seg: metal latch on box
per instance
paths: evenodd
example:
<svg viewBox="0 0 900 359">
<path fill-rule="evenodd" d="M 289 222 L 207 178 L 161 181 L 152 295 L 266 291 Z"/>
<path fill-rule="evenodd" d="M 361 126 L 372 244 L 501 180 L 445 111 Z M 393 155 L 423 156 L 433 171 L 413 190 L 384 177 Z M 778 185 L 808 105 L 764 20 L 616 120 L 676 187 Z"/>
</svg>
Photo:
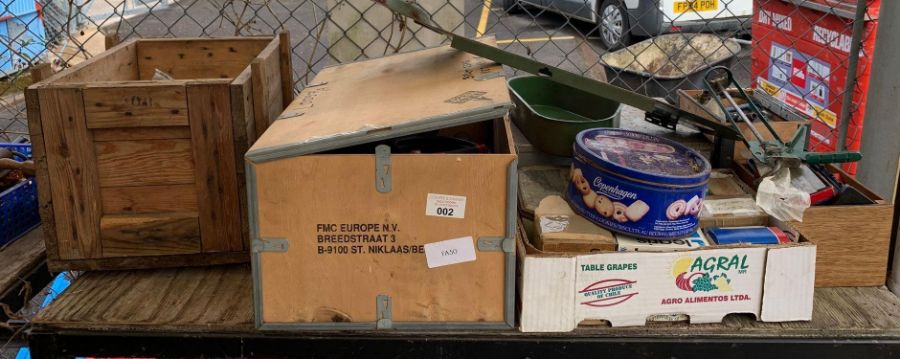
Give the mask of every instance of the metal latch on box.
<svg viewBox="0 0 900 359">
<path fill-rule="evenodd" d="M 514 252 L 515 241 L 511 238 L 491 237 L 482 237 L 477 239 L 477 246 L 479 251 L 500 251 L 508 253 Z"/>
<path fill-rule="evenodd" d="M 287 252 L 289 247 L 289 241 L 285 238 L 261 238 L 252 241 L 252 253 L 271 252 Z"/>
<path fill-rule="evenodd" d="M 383 294 L 379 294 L 376 298 L 376 329 L 390 329 L 392 326 L 392 313 L 391 300 L 390 296 Z"/>
<path fill-rule="evenodd" d="M 381 144 L 377 146 L 375 150 L 376 154 L 375 163 L 375 187 L 379 193 L 388 193 L 392 191 L 391 172 L 391 150 L 389 146 Z"/>
</svg>

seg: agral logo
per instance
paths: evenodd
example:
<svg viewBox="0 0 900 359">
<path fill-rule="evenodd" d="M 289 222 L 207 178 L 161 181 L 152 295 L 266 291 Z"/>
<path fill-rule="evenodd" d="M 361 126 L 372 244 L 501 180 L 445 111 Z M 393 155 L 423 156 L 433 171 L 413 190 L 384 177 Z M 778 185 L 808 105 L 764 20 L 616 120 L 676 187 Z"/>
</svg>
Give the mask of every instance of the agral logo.
<svg viewBox="0 0 900 359">
<path fill-rule="evenodd" d="M 624 279 L 608 279 L 592 283 L 577 293 L 582 298 L 581 305 L 596 307 L 605 307 L 614 306 L 625 302 L 639 294 L 633 286 L 638 282 Z"/>
<path fill-rule="evenodd" d="M 707 292 L 718 291 L 727 292 L 732 291 L 730 274 L 745 274 L 749 268 L 747 261 L 747 255 L 734 255 L 732 256 L 713 256 L 681 257 L 675 260 L 672 267 L 672 274 L 677 288 L 690 292 Z"/>
</svg>

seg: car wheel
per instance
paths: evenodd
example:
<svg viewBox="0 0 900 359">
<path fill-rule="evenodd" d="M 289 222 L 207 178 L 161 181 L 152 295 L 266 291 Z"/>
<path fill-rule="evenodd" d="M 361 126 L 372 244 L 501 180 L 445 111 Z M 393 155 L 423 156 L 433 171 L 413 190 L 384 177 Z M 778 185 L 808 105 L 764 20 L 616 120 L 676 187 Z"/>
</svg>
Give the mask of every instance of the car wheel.
<svg viewBox="0 0 900 359">
<path fill-rule="evenodd" d="M 600 7 L 597 15 L 600 38 L 603 43 L 608 50 L 614 50 L 629 45 L 631 40 L 630 27 L 626 10 L 619 0 L 604 0 Z"/>
<path fill-rule="evenodd" d="M 502 6 L 503 10 L 507 13 L 517 13 L 521 11 L 521 4 L 519 4 L 518 0 L 502 0 Z"/>
</svg>

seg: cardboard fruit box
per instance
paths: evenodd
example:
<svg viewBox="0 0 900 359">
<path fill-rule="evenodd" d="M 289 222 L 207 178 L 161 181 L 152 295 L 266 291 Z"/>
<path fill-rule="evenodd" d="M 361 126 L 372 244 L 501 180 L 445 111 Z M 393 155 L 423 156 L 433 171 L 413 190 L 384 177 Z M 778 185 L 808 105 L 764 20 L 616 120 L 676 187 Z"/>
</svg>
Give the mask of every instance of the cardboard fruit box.
<svg viewBox="0 0 900 359">
<path fill-rule="evenodd" d="M 676 252 L 623 252 L 576 254 L 539 252 L 525 238 L 518 241 L 521 307 L 520 328 L 522 332 L 570 332 L 583 323 L 606 321 L 613 327 L 644 325 L 648 322 L 686 316 L 691 323 L 718 323 L 728 314 L 737 313 L 749 314 L 764 322 L 802 321 L 811 319 L 813 300 L 816 245 L 799 236 L 797 243 L 770 246 L 754 245 L 715 246 Z M 773 225 L 796 234 L 788 225 L 769 218 L 756 225 Z"/>
<path fill-rule="evenodd" d="M 39 208 L 45 234 L 49 268 L 53 271 L 153 268 L 245 262 L 249 260 L 248 234 L 242 157 L 257 136 L 293 97 L 288 37 L 284 34 L 277 37 L 139 39 L 123 43 L 29 87 L 25 93 L 29 126 L 37 172 Z M 157 71 L 166 72 L 172 79 L 156 79 Z"/>
<path fill-rule="evenodd" d="M 500 65 L 445 46 L 323 69 L 247 154 L 250 204 L 255 317 L 257 326 L 263 330 L 380 329 L 463 329 L 512 328 L 514 317 L 515 262 L 516 162 L 508 120 L 502 119 L 511 104 Z M 404 136 L 435 132 L 465 137 L 486 145 L 492 153 L 397 153 L 399 146 L 383 144 Z"/>
</svg>

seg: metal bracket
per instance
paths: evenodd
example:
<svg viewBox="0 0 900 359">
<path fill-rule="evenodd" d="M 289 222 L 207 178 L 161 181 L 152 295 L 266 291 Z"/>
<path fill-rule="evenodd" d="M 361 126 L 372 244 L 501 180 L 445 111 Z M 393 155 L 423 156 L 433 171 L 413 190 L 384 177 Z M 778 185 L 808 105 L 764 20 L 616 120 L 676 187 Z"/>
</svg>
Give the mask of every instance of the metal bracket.
<svg viewBox="0 0 900 359">
<path fill-rule="evenodd" d="M 289 247 L 289 241 L 285 238 L 261 238 L 252 241 L 252 253 L 271 252 L 287 252 Z"/>
<path fill-rule="evenodd" d="M 391 300 L 390 296 L 383 294 L 379 294 L 376 298 L 376 329 L 392 329 L 392 313 Z"/>
<path fill-rule="evenodd" d="M 482 237 L 477 239 L 477 247 L 479 251 L 500 251 L 508 253 L 514 252 L 515 241 L 511 238 L 491 237 Z"/>
<path fill-rule="evenodd" d="M 376 179 L 375 180 L 375 186 L 378 192 L 383 193 L 388 193 L 392 191 L 391 172 L 391 150 L 389 146 L 381 144 L 376 147 L 375 170 Z"/>
</svg>

